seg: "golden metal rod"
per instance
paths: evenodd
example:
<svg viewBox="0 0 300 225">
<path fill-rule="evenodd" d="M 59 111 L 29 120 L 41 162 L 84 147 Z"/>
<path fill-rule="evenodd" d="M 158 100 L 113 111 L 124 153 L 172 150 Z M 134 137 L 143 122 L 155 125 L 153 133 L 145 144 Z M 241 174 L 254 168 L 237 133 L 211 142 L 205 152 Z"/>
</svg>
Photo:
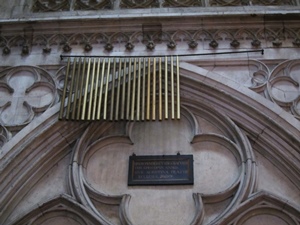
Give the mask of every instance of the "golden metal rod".
<svg viewBox="0 0 300 225">
<path fill-rule="evenodd" d="M 70 114 L 71 105 L 72 103 L 73 89 L 75 77 L 76 65 L 77 63 L 76 58 L 73 63 L 72 73 L 71 77 L 70 88 L 69 86 L 68 102 L 67 107 L 66 118 L 68 121 Z"/>
<path fill-rule="evenodd" d="M 162 60 L 160 56 L 159 61 L 159 119 L 161 122 L 162 118 Z"/>
<path fill-rule="evenodd" d="M 93 97 L 94 85 L 95 74 L 96 66 L 96 58 L 94 58 L 93 63 L 92 75 L 90 85 L 90 89 L 89 102 L 88 111 L 87 120 L 90 120 L 92 115 L 91 116 L 92 112 Z"/>
<path fill-rule="evenodd" d="M 105 121 L 107 117 L 106 113 L 107 115 L 107 108 L 108 92 L 109 81 L 110 73 L 110 58 L 108 58 L 108 64 L 107 68 L 106 83 L 105 90 L 104 103 L 104 107 L 103 118 Z"/>
<path fill-rule="evenodd" d="M 153 58 L 153 75 L 152 88 L 153 86 L 152 95 L 152 120 L 155 120 L 156 118 L 156 58 Z"/>
<path fill-rule="evenodd" d="M 171 56 L 171 118 L 174 119 L 175 117 L 175 111 L 174 107 L 175 109 L 174 94 L 174 75 L 173 60 L 173 56 Z"/>
<path fill-rule="evenodd" d="M 180 81 L 179 66 L 179 58 L 177 55 L 176 60 L 176 68 L 177 72 L 176 70 L 177 78 L 177 119 L 180 119 Z"/>
<path fill-rule="evenodd" d="M 136 112 L 137 121 L 141 120 L 140 119 L 140 96 L 141 80 L 141 58 L 139 58 L 138 61 L 138 78 L 137 93 L 137 108 L 136 106 L 137 114 Z"/>
<path fill-rule="evenodd" d="M 87 101 L 88 90 L 89 82 L 90 68 L 91 60 L 89 57 L 88 62 L 88 66 L 86 79 L 86 83 L 84 93 L 83 105 L 82 110 L 81 120 L 85 120 L 86 107 Z"/>
<path fill-rule="evenodd" d="M 130 111 L 130 107 L 131 91 L 131 80 L 132 64 L 132 60 L 130 57 L 129 61 L 129 65 L 128 78 L 128 85 L 127 100 L 126 116 L 126 119 L 129 120 Z"/>
<path fill-rule="evenodd" d="M 118 78 L 117 93 L 116 108 L 115 116 L 115 120 L 118 120 L 119 110 L 120 94 L 120 85 L 121 81 L 122 65 L 122 60 L 123 59 L 119 58 L 119 63 Z"/>
<path fill-rule="evenodd" d="M 147 110 L 146 119 L 149 120 L 150 120 L 150 96 L 151 88 L 150 90 L 151 86 L 151 79 L 150 75 L 151 69 L 150 63 L 151 65 L 151 60 L 152 59 L 148 58 L 148 72 L 147 77 L 148 75 L 147 90 Z"/>
<path fill-rule="evenodd" d="M 138 59 L 134 58 L 134 64 L 133 79 L 133 88 L 132 92 L 131 111 L 131 120 L 134 120 L 135 103 L 135 98 L 136 82 L 136 64 L 137 60 Z"/>
<path fill-rule="evenodd" d="M 102 65 L 101 78 L 100 83 L 99 98 L 97 112 L 97 120 L 99 120 L 101 116 L 101 112 L 102 100 L 103 93 L 104 81 L 104 77 L 105 69 L 106 61 L 104 58 L 102 61 Z"/>
<path fill-rule="evenodd" d="M 165 119 L 168 119 L 168 59 L 166 55 L 165 58 L 165 82 L 164 80 L 165 84 L 165 94 L 164 92 L 165 98 Z"/>
<path fill-rule="evenodd" d="M 125 99 L 126 91 L 125 93 L 126 89 L 126 61 L 124 60 L 123 66 L 123 70 L 122 75 L 123 73 L 122 92 L 122 96 L 121 111 L 121 120 L 125 119 L 124 118 L 125 108 Z"/>
<path fill-rule="evenodd" d="M 96 113 L 97 103 L 98 92 L 99 86 L 99 82 L 100 66 L 100 58 L 98 58 L 97 68 L 96 77 L 95 90 L 94 94 L 93 105 L 92 120 L 95 120 Z"/>
<path fill-rule="evenodd" d="M 80 120 L 81 110 L 82 108 L 81 107 L 82 103 L 83 95 L 85 80 L 86 63 L 86 59 L 84 57 L 83 62 L 83 67 L 81 75 L 81 80 L 79 92 L 79 99 L 77 111 L 76 120 Z"/>
<path fill-rule="evenodd" d="M 110 119 L 112 122 L 113 118 L 114 106 L 115 88 L 116 70 L 116 63 L 117 59 L 115 57 L 113 61 L 113 67 L 112 80 L 111 84 L 112 82 L 111 91 L 111 102 L 110 115 Z"/>
<path fill-rule="evenodd" d="M 64 109 L 65 100 L 66 96 L 68 79 L 70 67 L 70 58 L 68 58 L 67 68 L 64 82 L 64 86 L 63 93 L 61 101 L 60 110 L 59 117 L 60 121 L 63 117 L 64 111 Z"/>
<path fill-rule="evenodd" d="M 142 88 L 142 111 L 141 120 L 144 121 L 145 119 L 145 91 L 146 75 L 146 60 L 144 57 L 143 62 L 143 73 Z"/>
<path fill-rule="evenodd" d="M 71 119 L 75 120 L 76 114 L 76 106 L 78 107 L 80 106 L 77 106 L 78 99 L 80 95 L 79 95 L 80 93 L 78 92 L 80 75 L 81 70 L 81 66 L 82 62 L 80 57 L 78 60 L 78 68 L 76 77 L 75 81 L 76 79 L 75 88 L 74 95 L 73 106 Z"/>
</svg>

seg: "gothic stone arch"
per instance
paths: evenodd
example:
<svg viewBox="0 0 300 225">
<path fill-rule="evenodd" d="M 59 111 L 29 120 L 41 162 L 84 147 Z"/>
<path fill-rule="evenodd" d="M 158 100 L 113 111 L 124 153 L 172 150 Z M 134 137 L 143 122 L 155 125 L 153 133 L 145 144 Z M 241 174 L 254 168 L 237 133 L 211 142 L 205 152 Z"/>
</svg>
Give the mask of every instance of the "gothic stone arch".
<svg viewBox="0 0 300 225">
<path fill-rule="evenodd" d="M 4 126 L 1 133 L 3 142 L 0 159 L 1 189 L 0 223 L 12 225 L 23 224 L 41 224 L 45 225 L 62 223 L 67 224 L 157 224 L 257 224 L 258 220 L 270 224 L 300 224 L 300 206 L 299 202 L 300 166 L 299 148 L 300 144 L 300 124 L 298 120 L 279 106 L 232 80 L 188 62 L 181 62 L 181 78 L 182 116 L 181 121 L 147 122 L 143 123 L 125 122 L 74 122 L 58 121 L 59 103 L 51 105 L 36 118 L 31 118 L 29 123 L 12 137 Z M 194 154 L 195 184 L 191 186 L 173 186 L 127 187 L 128 156 L 134 153 L 139 155 L 164 154 L 176 154 L 176 152 Z"/>
</svg>

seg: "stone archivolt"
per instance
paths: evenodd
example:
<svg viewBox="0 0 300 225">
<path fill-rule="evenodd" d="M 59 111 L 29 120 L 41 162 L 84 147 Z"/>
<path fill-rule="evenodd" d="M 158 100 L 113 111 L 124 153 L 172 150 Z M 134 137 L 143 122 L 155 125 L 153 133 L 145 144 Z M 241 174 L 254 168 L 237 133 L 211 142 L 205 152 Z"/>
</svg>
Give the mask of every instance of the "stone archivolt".
<svg viewBox="0 0 300 225">
<path fill-rule="evenodd" d="M 259 103 L 261 99 L 256 95 L 256 103 L 248 105 L 251 100 L 250 89 L 239 87 L 239 92 L 233 87 L 218 82 L 218 74 L 211 73 L 207 76 L 197 66 L 182 62 L 182 120 L 176 124 L 171 121 L 164 123 L 157 122 L 144 124 L 131 122 L 115 123 L 104 122 L 84 123 L 57 122 L 59 103 L 43 113 L 38 120 L 34 120 L 19 133 L 10 145 L 3 145 L 0 162 L 3 166 L 0 171 L 2 177 L 6 177 L 0 185 L 1 195 L 0 222 L 8 225 L 27 224 L 39 224 L 64 221 L 67 217 L 71 222 L 79 224 L 141 224 L 135 207 L 142 208 L 146 206 L 137 205 L 136 198 L 145 199 L 149 205 L 149 195 L 150 189 L 128 188 L 126 184 L 127 162 L 125 157 L 133 153 L 140 154 L 148 153 L 141 145 L 158 154 L 163 154 L 168 146 L 167 154 L 175 154 L 179 150 L 182 154 L 191 153 L 195 155 L 195 186 L 181 189 L 173 198 L 161 198 L 159 202 L 164 202 L 165 207 L 169 206 L 170 201 L 180 201 L 182 205 L 188 203 L 180 198 L 183 193 L 187 195 L 194 206 L 186 206 L 189 210 L 184 224 L 251 224 L 262 216 L 270 223 L 270 217 L 285 223 L 299 225 L 300 205 L 294 205 L 283 196 L 280 198 L 266 191 L 261 192 L 257 182 L 259 174 L 255 150 L 264 155 L 297 186 L 300 181 L 298 152 L 299 142 L 299 130 L 285 120 L 268 119 L 275 116 L 272 110 Z M 35 186 L 48 170 L 67 154 L 71 154 L 69 170 L 69 187 L 65 195 L 46 200 L 37 207 L 32 207 L 31 211 L 14 220 L 8 220 L 15 208 L 25 197 L 29 190 Z M 208 180 L 200 180 L 211 172 L 210 168 L 224 164 L 230 178 L 220 181 L 217 173 Z M 270 77 L 274 79 L 282 73 L 282 65 L 288 66 L 291 77 L 295 76 L 292 69 L 297 67 L 295 62 L 285 62 L 278 67 Z M 220 203 L 228 201 L 215 216 L 209 215 L 208 205 Z M 163 146 L 151 141 L 142 131 L 147 131 L 149 135 L 158 135 L 157 139 L 163 139 Z M 168 186 L 161 189 L 165 197 L 172 191 Z M 173 211 L 173 215 L 186 215 L 179 211 Z M 169 223 L 178 222 L 169 217 Z M 113 180 L 118 185 L 110 185 Z M 153 217 L 159 221 L 163 219 L 159 217 Z M 112 164 L 111 157 L 117 161 Z M 210 167 L 205 167 L 206 160 Z M 215 181 L 210 187 L 209 182 Z M 157 134 L 158 130 L 164 134 Z M 171 212 L 167 210 L 163 213 Z"/>
</svg>

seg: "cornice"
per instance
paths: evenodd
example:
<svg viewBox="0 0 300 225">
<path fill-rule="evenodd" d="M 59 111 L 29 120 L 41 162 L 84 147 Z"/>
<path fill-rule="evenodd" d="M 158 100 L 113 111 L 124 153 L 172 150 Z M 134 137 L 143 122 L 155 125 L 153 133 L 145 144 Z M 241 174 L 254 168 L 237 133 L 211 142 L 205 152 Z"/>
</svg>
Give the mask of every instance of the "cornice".
<svg viewBox="0 0 300 225">
<path fill-rule="evenodd" d="M 30 54 L 34 46 L 40 46 L 46 54 L 50 52 L 53 45 L 59 46 L 62 52 L 70 52 L 72 48 L 80 48 L 89 53 L 94 47 L 103 48 L 109 52 L 117 45 L 123 45 L 125 51 L 133 51 L 135 46 L 142 46 L 151 51 L 155 48 L 155 45 L 164 43 L 171 50 L 175 48 L 179 44 L 185 43 L 188 48 L 195 50 L 200 43 L 211 50 L 219 49 L 222 44 L 222 48 L 232 48 L 236 50 L 242 49 L 261 48 L 300 47 L 300 28 L 299 24 L 300 16 L 296 15 L 271 15 L 267 16 L 251 15 L 246 15 L 234 17 L 231 15 L 212 17 L 191 16 L 186 18 L 176 17 L 167 18 L 158 16 L 154 19 L 146 18 L 134 19 L 129 17 L 126 19 L 86 19 L 79 17 L 75 20 L 32 21 L 22 22 L 23 21 L 8 23 L 0 22 L 0 46 L 4 55 L 10 54 L 11 50 L 17 46 L 21 47 L 22 56 Z M 149 25 L 155 27 L 148 30 L 144 28 Z"/>
</svg>

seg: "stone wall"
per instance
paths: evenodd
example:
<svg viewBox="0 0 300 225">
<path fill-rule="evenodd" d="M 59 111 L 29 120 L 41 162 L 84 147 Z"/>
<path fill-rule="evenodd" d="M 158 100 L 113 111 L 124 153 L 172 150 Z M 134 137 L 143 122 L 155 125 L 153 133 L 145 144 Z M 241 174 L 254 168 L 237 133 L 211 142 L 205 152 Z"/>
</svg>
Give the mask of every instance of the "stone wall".
<svg viewBox="0 0 300 225">
<path fill-rule="evenodd" d="M 10 225 L 27 224 L 79 224 L 142 224 L 147 225 L 226 224 L 300 224 L 300 106 L 299 15 L 299 1 L 187 1 L 139 2 L 129 7 L 115 5 L 136 3 L 129 1 L 111 3 L 104 1 L 24 1 L 8 1 L 1 9 L 0 45 L 2 52 L 0 63 L 0 180 L 0 224 Z M 180 55 L 180 76 L 181 120 L 172 120 L 136 122 L 132 121 L 67 121 L 58 119 L 66 71 L 67 58 L 72 55 L 114 57 L 142 57 L 172 55 Z M 192 154 L 194 158 L 194 185 L 128 186 L 128 157 L 134 155 L 161 155 Z M 111 11 L 106 9 L 106 3 L 110 4 Z"/>
</svg>

